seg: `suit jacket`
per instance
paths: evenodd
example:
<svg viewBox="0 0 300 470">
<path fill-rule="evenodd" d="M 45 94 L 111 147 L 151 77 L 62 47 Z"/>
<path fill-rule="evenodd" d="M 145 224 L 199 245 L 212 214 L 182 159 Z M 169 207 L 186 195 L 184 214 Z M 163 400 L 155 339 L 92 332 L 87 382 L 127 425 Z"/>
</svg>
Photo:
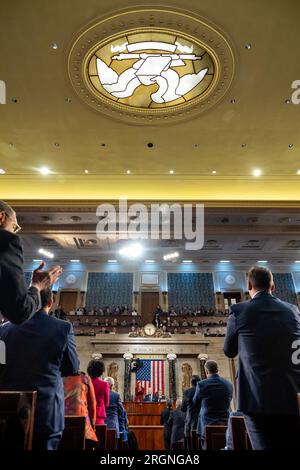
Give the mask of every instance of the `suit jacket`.
<svg viewBox="0 0 300 470">
<path fill-rule="evenodd" d="M 200 408 L 200 403 L 194 404 L 193 399 L 195 393 L 196 387 L 191 387 L 184 392 L 181 410 L 186 413 L 185 424 L 185 436 L 190 436 L 193 429 L 197 429 L 197 426 Z"/>
<path fill-rule="evenodd" d="M 79 369 L 79 365 L 72 325 L 67 322 L 48 316 L 42 309 L 31 318 L 20 325 L 15 325 L 9 322 L 3 324 L 0 328 L 0 339 L 6 343 L 6 363 L 0 375 L 0 390 L 37 390 L 37 404 L 34 431 L 40 435 L 49 435 L 61 432 L 64 427 L 64 391 L 62 375 L 74 375 Z"/>
<path fill-rule="evenodd" d="M 173 411 L 170 415 L 168 422 L 168 424 L 171 428 L 171 444 L 172 444 L 179 441 L 184 440 L 184 431 L 185 417 L 185 413 L 180 410 L 182 409 L 178 408 L 177 409 Z"/>
<path fill-rule="evenodd" d="M 169 440 L 171 439 L 172 427 L 172 423 L 169 424 L 169 418 L 173 411 L 169 408 L 168 407 L 163 411 L 162 411 L 160 419 L 160 424 L 164 426 L 164 438 L 165 440 Z"/>
<path fill-rule="evenodd" d="M 292 359 L 293 352 L 292 343 L 296 340 L 300 340 L 300 322 L 299 311 L 297 307 L 282 301 L 267 292 L 260 292 L 252 300 L 231 306 L 231 314 L 228 319 L 227 330 L 224 347 L 224 351 L 227 356 L 232 358 L 239 354 L 238 378 L 238 409 L 246 414 L 298 414 L 296 394 L 300 392 L 300 365 L 293 364 Z"/>
<path fill-rule="evenodd" d="M 109 400 L 110 394 L 109 384 L 103 380 L 99 378 L 92 378 L 92 382 L 94 387 L 96 400 L 97 404 L 96 409 L 96 424 L 104 424 L 104 420 L 106 417 L 106 410 L 109 404 Z"/>
<path fill-rule="evenodd" d="M 205 433 L 205 426 L 210 424 L 227 423 L 229 415 L 229 409 L 232 396 L 232 386 L 230 382 L 222 378 L 217 373 L 208 378 L 197 382 L 196 390 L 193 399 L 194 405 L 199 406 L 200 410 L 197 431 L 203 438 Z"/>
<path fill-rule="evenodd" d="M 152 402 L 153 400 L 153 394 L 146 394 L 144 400 L 146 402 Z"/>
<path fill-rule="evenodd" d="M 27 319 L 38 310 L 40 303 L 40 295 L 38 290 L 34 287 L 28 288 L 25 281 L 23 270 L 23 250 L 20 238 L 16 235 L 0 228 L 0 311 L 4 317 L 14 323 L 18 324 Z"/>
<path fill-rule="evenodd" d="M 124 410 L 121 399 L 120 394 L 111 390 L 110 389 L 109 400 L 109 404 L 106 410 L 106 416 L 105 423 L 108 428 L 116 429 L 118 439 L 120 432 L 124 432 Z"/>
</svg>

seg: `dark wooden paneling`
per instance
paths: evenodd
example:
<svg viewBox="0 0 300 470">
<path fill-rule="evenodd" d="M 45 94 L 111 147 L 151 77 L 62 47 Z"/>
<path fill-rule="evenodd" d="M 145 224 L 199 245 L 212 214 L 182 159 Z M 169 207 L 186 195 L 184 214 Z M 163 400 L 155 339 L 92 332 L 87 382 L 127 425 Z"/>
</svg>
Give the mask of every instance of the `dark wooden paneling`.
<svg viewBox="0 0 300 470">
<path fill-rule="evenodd" d="M 164 442 L 163 438 L 164 426 L 131 426 L 130 424 L 129 429 L 133 431 L 136 437 L 138 444 L 138 450 L 164 450 Z"/>
</svg>

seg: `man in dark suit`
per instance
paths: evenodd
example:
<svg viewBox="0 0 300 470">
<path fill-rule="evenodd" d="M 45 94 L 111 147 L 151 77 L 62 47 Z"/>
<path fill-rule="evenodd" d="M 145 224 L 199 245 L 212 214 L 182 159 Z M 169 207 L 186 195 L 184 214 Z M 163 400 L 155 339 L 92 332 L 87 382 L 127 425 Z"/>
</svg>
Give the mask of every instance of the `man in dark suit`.
<svg viewBox="0 0 300 470">
<path fill-rule="evenodd" d="M 145 396 L 144 401 L 147 402 L 152 402 L 153 400 L 154 395 L 152 393 L 152 389 L 150 388 L 149 387 L 148 392 Z"/>
<path fill-rule="evenodd" d="M 218 373 L 218 366 L 216 362 L 212 360 L 208 360 L 205 364 L 207 379 L 202 380 L 197 383 L 196 389 L 193 400 L 194 405 L 200 407 L 199 419 L 198 420 L 197 432 L 201 437 L 202 444 L 205 448 L 205 426 L 215 424 L 227 424 L 228 421 L 230 404 L 232 397 L 232 386 L 230 382 L 220 377 Z"/>
<path fill-rule="evenodd" d="M 185 413 L 181 409 L 182 400 L 177 398 L 176 403 L 176 409 L 171 413 L 168 421 L 168 425 L 171 429 L 171 450 L 178 450 L 184 448 L 184 435 Z"/>
<path fill-rule="evenodd" d="M 195 392 L 197 383 L 201 378 L 197 375 L 193 375 L 191 379 L 191 388 L 185 390 L 183 397 L 182 405 L 181 407 L 181 411 L 186 412 L 185 425 L 184 433 L 185 435 L 186 446 L 187 450 L 191 450 L 191 434 L 192 430 L 197 429 L 198 418 L 200 409 L 200 404 L 194 404 L 193 399 Z"/>
<path fill-rule="evenodd" d="M 293 355 L 295 347 L 299 346 L 300 334 L 300 324 L 299 311 L 297 307 L 275 298 L 272 294 L 275 288 L 272 274 L 266 267 L 254 267 L 250 269 L 248 277 L 248 289 L 252 300 L 231 306 L 231 314 L 228 319 L 227 330 L 224 347 L 224 351 L 227 356 L 232 358 L 239 354 L 238 380 L 238 410 L 244 414 L 245 422 L 252 446 L 255 450 L 262 449 L 290 449 L 299 447 L 300 434 L 299 413 L 297 407 L 297 395 L 300 391 L 300 364 Z"/>
<path fill-rule="evenodd" d="M 112 390 L 115 384 L 115 380 L 111 377 L 107 377 L 104 379 L 109 385 L 110 391 L 109 400 L 109 404 L 106 410 L 106 416 L 105 423 L 107 426 L 107 428 L 114 429 L 116 430 L 118 440 L 120 436 L 120 432 L 123 433 L 123 441 L 125 432 L 125 440 L 127 440 L 126 426 L 127 416 L 124 409 L 120 395 L 120 394 Z"/>
<path fill-rule="evenodd" d="M 44 262 L 33 272 L 30 288 L 26 287 L 23 270 L 23 250 L 20 238 L 16 234 L 20 229 L 15 212 L 5 201 L 0 201 L 0 311 L 4 317 L 17 324 L 27 319 L 39 309 L 40 305 L 40 291 L 50 286 L 57 280 L 63 270 L 58 266 L 53 267 L 47 272 L 43 270 Z"/>
<path fill-rule="evenodd" d="M 50 288 L 41 292 L 42 309 L 28 320 L 19 325 L 15 325 L 9 322 L 4 323 L 0 328 L 0 339 L 6 344 L 6 365 L 2 367 L 0 375 L 0 390 L 37 390 L 37 401 L 34 430 L 33 449 L 54 450 L 58 447 L 64 427 L 64 392 L 62 375 L 68 376 L 77 373 L 79 369 L 79 361 L 77 356 L 72 324 L 55 318 L 48 315 L 53 303 Z"/>
<path fill-rule="evenodd" d="M 160 424 L 164 426 L 164 441 L 165 449 L 170 451 L 171 443 L 172 424 L 173 423 L 169 424 L 169 419 L 172 413 L 172 404 L 173 406 L 172 400 L 168 400 L 167 404 L 167 408 L 166 409 L 162 411 L 160 419 Z"/>
</svg>

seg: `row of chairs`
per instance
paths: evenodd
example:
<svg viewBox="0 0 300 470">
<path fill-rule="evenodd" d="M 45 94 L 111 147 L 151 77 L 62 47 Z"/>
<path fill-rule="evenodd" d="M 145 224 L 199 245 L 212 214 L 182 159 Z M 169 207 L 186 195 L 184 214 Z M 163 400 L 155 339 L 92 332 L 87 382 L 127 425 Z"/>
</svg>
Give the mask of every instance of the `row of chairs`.
<svg viewBox="0 0 300 470">
<path fill-rule="evenodd" d="M 32 450 L 32 441 L 33 435 L 34 417 L 37 395 L 36 391 L 8 392 L 0 392 L 0 447 L 8 449 Z M 85 418 L 80 416 L 67 416 L 65 419 L 65 428 L 59 449 L 62 450 L 85 450 Z M 232 440 L 232 445 L 234 450 L 251 450 L 251 446 L 245 425 L 243 416 L 231 416 L 230 421 Z M 107 425 L 96 425 L 96 434 L 98 438 L 97 450 L 125 450 L 123 438 L 117 439 L 116 430 L 107 428 Z M 226 444 L 226 425 L 208 425 L 205 430 L 206 436 L 206 450 L 216 450 L 224 448 Z M 196 431 L 193 431 L 189 444 L 189 449 L 196 451 L 201 449 L 201 445 Z M 299 410 L 300 414 L 300 394 L 297 395 Z"/>
</svg>

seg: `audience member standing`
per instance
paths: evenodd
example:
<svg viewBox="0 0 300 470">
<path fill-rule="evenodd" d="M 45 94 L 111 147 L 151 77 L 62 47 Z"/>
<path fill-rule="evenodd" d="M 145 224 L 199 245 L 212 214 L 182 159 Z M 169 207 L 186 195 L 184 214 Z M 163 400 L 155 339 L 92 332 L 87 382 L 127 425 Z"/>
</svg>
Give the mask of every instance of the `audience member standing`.
<svg viewBox="0 0 300 470">
<path fill-rule="evenodd" d="M 184 392 L 181 410 L 186 413 L 184 433 L 185 434 L 186 446 L 187 450 L 191 450 L 191 434 L 192 430 L 196 430 L 197 428 L 198 419 L 200 408 L 200 403 L 194 404 L 193 399 L 195 392 L 197 383 L 201 378 L 197 375 L 193 375 L 191 378 L 191 388 L 189 388 Z"/>
<path fill-rule="evenodd" d="M 117 434 L 118 440 L 120 436 L 120 432 L 123 433 L 126 431 L 126 424 L 125 420 L 127 420 L 126 414 L 122 404 L 120 394 L 112 390 L 114 386 L 115 382 L 112 377 L 107 377 L 103 380 L 108 383 L 110 391 L 109 394 L 109 405 L 106 410 L 106 416 L 105 423 L 108 427 L 106 428 L 115 429 Z"/>
<path fill-rule="evenodd" d="M 79 369 L 79 361 L 77 356 L 72 324 L 55 318 L 48 315 L 53 303 L 52 296 L 50 289 L 41 291 L 42 310 L 20 325 L 15 325 L 9 322 L 4 323 L 0 328 L 0 339 L 6 343 L 6 363 L 0 376 L 0 390 L 37 390 L 37 400 L 35 418 L 33 442 L 33 449 L 48 450 L 56 450 L 60 441 L 64 427 L 64 392 L 62 376 L 72 375 L 77 373 Z"/>
<path fill-rule="evenodd" d="M 171 443 L 172 424 L 169 424 L 169 419 L 172 412 L 172 401 L 168 399 L 167 406 L 164 411 L 162 411 L 160 419 L 160 424 L 164 426 L 164 441 L 165 449 L 170 451 Z"/>
<path fill-rule="evenodd" d="M 64 377 L 63 381 L 64 385 L 65 403 L 65 416 L 84 416 L 86 419 L 85 429 L 86 451 L 92 448 L 98 440 L 95 432 L 96 414 L 96 399 L 93 385 L 89 376 L 83 372 L 73 376 Z"/>
<path fill-rule="evenodd" d="M 299 311 L 297 307 L 277 299 L 272 294 L 275 288 L 272 274 L 266 267 L 252 267 L 248 275 L 248 289 L 252 300 L 231 306 L 231 314 L 228 319 L 227 330 L 224 347 L 225 354 L 232 358 L 239 354 L 238 381 L 238 410 L 243 413 L 251 444 L 254 450 L 295 449 L 299 447 L 300 433 L 300 426 L 299 413 L 297 406 L 297 393 L 300 393 L 300 364 L 295 350 L 300 345 L 300 322 Z"/>
<path fill-rule="evenodd" d="M 101 360 L 94 359 L 89 362 L 88 366 L 87 371 L 92 380 L 94 388 L 97 406 L 96 407 L 96 424 L 105 424 L 106 414 L 106 410 L 109 404 L 109 384 L 100 378 L 104 372 L 105 368 L 104 364 Z"/>
<path fill-rule="evenodd" d="M 215 424 L 227 424 L 229 416 L 229 410 L 232 397 L 232 384 L 228 381 L 220 377 L 218 373 L 218 366 L 216 362 L 212 360 L 208 360 L 205 364 L 206 373 L 208 378 L 200 381 L 197 384 L 193 400 L 194 405 L 200 407 L 197 431 L 201 438 L 203 447 L 205 448 L 205 426 Z"/>
<path fill-rule="evenodd" d="M 3 201 L 0 201 L 0 310 L 4 317 L 14 323 L 18 324 L 27 319 L 40 308 L 40 291 L 49 287 L 58 279 L 62 271 L 61 267 L 57 266 L 52 267 L 48 272 L 43 270 L 44 262 L 33 272 L 29 290 L 26 284 L 23 271 L 23 250 L 21 241 L 17 233 L 21 228 L 18 224 L 15 211 L 7 204 Z"/>
<path fill-rule="evenodd" d="M 182 400 L 177 398 L 176 403 L 176 408 L 170 415 L 168 422 L 168 424 L 171 428 L 171 449 L 175 450 L 184 449 L 184 431 L 185 417 L 185 413 L 181 411 Z"/>
</svg>

